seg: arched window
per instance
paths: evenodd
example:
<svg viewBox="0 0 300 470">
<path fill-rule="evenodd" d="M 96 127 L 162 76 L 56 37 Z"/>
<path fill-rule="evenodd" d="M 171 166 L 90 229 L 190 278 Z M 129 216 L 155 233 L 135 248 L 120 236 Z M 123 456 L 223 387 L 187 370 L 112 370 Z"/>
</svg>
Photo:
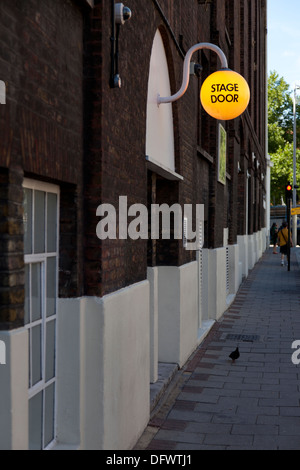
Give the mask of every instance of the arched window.
<svg viewBox="0 0 300 470">
<path fill-rule="evenodd" d="M 158 172 L 160 167 L 164 170 L 168 171 L 172 174 L 175 170 L 174 134 L 172 104 L 165 104 L 158 107 L 157 102 L 158 93 L 163 96 L 170 96 L 171 92 L 168 65 L 164 46 L 161 34 L 157 30 L 153 44 L 150 65 L 148 88 L 147 113 L 146 134 L 146 155 L 149 162 L 157 166 Z"/>
</svg>

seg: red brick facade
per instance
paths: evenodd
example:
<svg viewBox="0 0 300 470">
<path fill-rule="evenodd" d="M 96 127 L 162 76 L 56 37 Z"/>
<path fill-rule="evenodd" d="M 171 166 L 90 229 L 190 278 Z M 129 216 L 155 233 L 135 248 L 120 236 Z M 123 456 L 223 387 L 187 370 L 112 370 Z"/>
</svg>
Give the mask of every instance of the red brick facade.
<svg viewBox="0 0 300 470">
<path fill-rule="evenodd" d="M 56 0 L 49 2 L 42 0 L 2 0 L 0 4 L 0 78 L 7 84 L 7 104 L 0 109 L 0 328 L 7 329 L 23 325 L 24 286 L 22 196 L 22 180 L 24 176 L 58 184 L 61 189 L 60 224 L 60 256 L 59 291 L 60 297 L 101 296 L 147 278 L 147 265 L 182 265 L 193 260 L 196 253 L 183 250 L 182 242 L 115 240 L 100 241 L 96 236 L 97 208 L 101 203 L 109 203 L 118 208 L 119 196 L 128 196 L 128 205 L 158 203 L 205 204 L 205 247 L 212 248 L 223 247 L 223 229 L 229 227 L 229 243 L 235 244 L 239 235 L 256 232 L 266 224 L 263 203 L 265 192 L 265 96 L 266 78 L 265 59 L 266 9 L 264 0 L 179 0 L 127 0 L 126 5 L 133 11 L 133 18 L 120 28 L 119 65 L 123 88 L 114 90 L 110 85 L 111 65 L 111 1 L 95 0 L 93 10 L 84 1 Z M 184 55 L 189 48 L 199 42 L 211 42 L 221 47 L 228 58 L 229 67 L 242 74 L 251 86 L 250 106 L 240 118 L 223 123 L 228 135 L 227 182 L 225 186 L 217 182 L 217 121 L 207 115 L 200 105 L 199 92 L 204 79 L 219 67 L 217 55 L 206 50 L 195 54 L 193 59 L 204 67 L 201 78 L 192 77 L 185 97 L 173 104 L 176 172 L 183 176 L 184 181 L 170 182 L 154 175 L 147 168 L 145 151 L 148 74 L 152 45 L 157 28 L 161 31 L 167 55 L 172 92 L 180 89 Z M 246 212 L 246 184 L 249 184 L 249 206 Z"/>
<path fill-rule="evenodd" d="M 91 28 L 89 42 L 93 45 L 89 59 L 89 83 L 99 102 L 89 109 L 87 124 L 90 131 L 97 129 L 86 149 L 89 156 L 87 211 L 88 217 L 90 256 L 85 266 L 86 293 L 101 295 L 146 278 L 146 242 L 105 241 L 101 243 L 93 237 L 95 222 L 94 214 L 101 194 L 101 201 L 117 204 L 119 195 L 128 195 L 129 204 L 146 202 L 148 188 L 148 202 L 205 204 L 205 232 L 206 246 L 212 248 L 223 246 L 223 229 L 229 226 L 229 243 L 236 243 L 237 235 L 245 234 L 246 227 L 245 186 L 247 182 L 247 170 L 251 175 L 250 194 L 254 203 L 249 205 L 248 234 L 256 232 L 264 226 L 263 198 L 265 194 L 264 180 L 260 176 L 265 174 L 265 28 L 265 1 L 246 2 L 242 1 L 180 1 L 176 8 L 173 1 L 151 1 L 141 7 L 141 3 L 133 0 L 126 2 L 133 12 L 133 19 L 120 29 L 120 72 L 123 82 L 121 90 L 109 88 L 110 58 L 108 42 L 112 27 L 107 20 L 110 14 L 110 2 L 97 2 L 93 22 L 97 21 L 97 27 Z M 145 171 L 145 133 L 148 74 L 152 42 L 158 27 L 163 37 L 169 64 L 172 92 L 180 89 L 184 54 L 191 46 L 199 42 L 211 42 L 220 46 L 229 59 L 229 66 L 244 75 L 250 84 L 252 97 L 249 108 L 241 118 L 224 123 L 228 136 L 227 183 L 225 187 L 217 182 L 217 122 L 203 111 L 198 96 L 203 79 L 218 68 L 217 55 L 204 50 L 193 58 L 203 66 L 202 79 L 193 77 L 185 97 L 173 105 L 175 130 L 175 151 L 176 171 L 185 178 L 179 184 L 158 178 L 154 183 L 152 174 Z M 180 265 L 192 261 L 194 253 L 185 251 L 180 243 L 148 242 L 148 265 Z M 101 121 L 101 131 L 96 125 Z M 251 159 L 254 152 L 256 159 Z"/>
<path fill-rule="evenodd" d="M 0 321 L 2 329 L 14 328 L 23 324 L 24 310 L 24 261 L 23 238 L 23 197 L 22 182 L 24 176 L 58 184 L 62 192 L 61 217 L 60 295 L 69 297 L 80 294 L 82 279 L 78 261 L 82 256 L 82 206 L 83 124 L 83 20 L 89 10 L 80 2 L 54 0 L 50 2 L 35 0 L 27 2 L 3 0 L 0 4 L 0 28 L 1 34 L 0 77 L 6 84 L 6 104 L 0 107 L 0 169 L 1 177 L 0 238 L 1 242 L 0 279 Z"/>
</svg>

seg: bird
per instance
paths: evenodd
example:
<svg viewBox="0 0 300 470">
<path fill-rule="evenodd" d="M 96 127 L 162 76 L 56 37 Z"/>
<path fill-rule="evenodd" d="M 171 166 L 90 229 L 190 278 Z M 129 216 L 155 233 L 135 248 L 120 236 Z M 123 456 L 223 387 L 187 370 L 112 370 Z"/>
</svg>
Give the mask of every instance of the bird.
<svg viewBox="0 0 300 470">
<path fill-rule="evenodd" d="M 229 356 L 232 360 L 232 361 L 234 364 L 235 360 L 237 360 L 240 356 L 239 348 L 237 347 L 235 351 L 232 352 Z"/>
</svg>

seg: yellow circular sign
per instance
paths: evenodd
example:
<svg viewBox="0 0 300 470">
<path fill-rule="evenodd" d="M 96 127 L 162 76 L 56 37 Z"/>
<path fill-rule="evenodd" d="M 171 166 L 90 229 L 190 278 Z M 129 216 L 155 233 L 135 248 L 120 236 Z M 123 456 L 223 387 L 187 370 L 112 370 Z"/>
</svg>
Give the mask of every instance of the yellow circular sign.
<svg viewBox="0 0 300 470">
<path fill-rule="evenodd" d="M 221 69 L 221 70 L 210 75 L 203 84 L 200 95 L 201 102 L 206 112 L 217 120 L 229 120 L 234 119 L 243 113 L 246 109 L 250 100 L 250 90 L 248 84 L 244 78 L 238 73 L 228 69 Z"/>
</svg>

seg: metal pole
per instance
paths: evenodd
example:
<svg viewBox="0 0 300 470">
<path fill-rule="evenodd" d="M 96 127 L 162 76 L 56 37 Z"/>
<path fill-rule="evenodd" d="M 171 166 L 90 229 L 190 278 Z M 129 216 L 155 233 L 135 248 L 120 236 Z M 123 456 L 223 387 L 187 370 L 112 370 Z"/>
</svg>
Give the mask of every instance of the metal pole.
<svg viewBox="0 0 300 470">
<path fill-rule="evenodd" d="M 296 189 L 295 187 L 297 183 L 296 176 L 296 147 L 297 143 L 296 134 L 297 130 L 296 123 L 296 93 L 297 87 L 296 84 L 294 90 L 293 111 L 294 122 L 293 139 L 293 144 L 294 142 L 293 148 L 294 152 L 293 153 L 293 207 L 296 207 L 297 202 L 296 199 Z"/>
<path fill-rule="evenodd" d="M 290 262 L 291 246 L 291 242 L 290 244 L 291 238 L 290 239 L 291 230 L 290 232 L 291 226 L 291 222 L 290 224 L 291 218 L 291 200 L 292 199 L 288 198 L 287 203 L 287 211 L 288 229 L 288 235 L 287 248 L 288 252 L 287 256 L 288 262 L 288 271 L 290 271 Z"/>
<path fill-rule="evenodd" d="M 296 113 L 296 92 L 298 88 L 300 87 L 295 84 L 294 88 L 293 107 L 293 121 L 294 126 L 293 133 L 293 207 L 295 208 L 297 205 L 297 191 L 296 187 L 297 183 L 296 166 L 296 158 L 297 136 Z M 297 215 L 293 215 L 293 246 L 297 246 Z"/>
<path fill-rule="evenodd" d="M 221 62 L 221 69 L 228 69 L 228 62 L 226 57 L 223 51 L 217 46 L 213 44 L 209 43 L 198 43 L 189 49 L 186 55 L 184 62 L 183 78 L 182 85 L 179 91 L 174 95 L 167 97 L 162 97 L 158 94 L 157 101 L 158 105 L 165 103 L 171 103 L 176 101 L 184 95 L 187 90 L 189 84 L 190 76 L 190 64 L 192 56 L 196 51 L 203 49 L 208 49 L 214 51 L 218 55 Z"/>
</svg>

